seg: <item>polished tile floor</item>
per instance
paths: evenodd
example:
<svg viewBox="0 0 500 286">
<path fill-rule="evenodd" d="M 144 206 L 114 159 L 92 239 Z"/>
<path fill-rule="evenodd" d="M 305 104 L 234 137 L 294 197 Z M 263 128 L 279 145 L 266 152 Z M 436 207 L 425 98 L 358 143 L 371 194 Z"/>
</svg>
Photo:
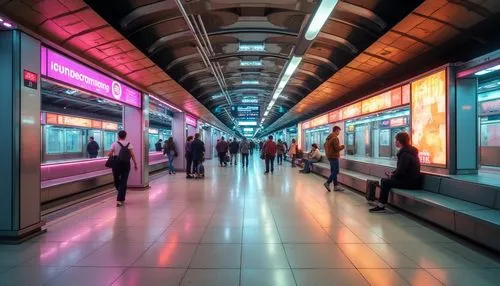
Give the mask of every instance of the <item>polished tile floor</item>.
<svg viewBox="0 0 500 286">
<path fill-rule="evenodd" d="M 286 165 L 276 168 L 274 175 L 264 175 L 262 163 L 255 154 L 248 170 L 236 167 L 221 168 L 210 162 L 206 163 L 207 178 L 203 180 L 185 180 L 183 174 L 161 176 L 152 182 L 150 191 L 130 191 L 124 208 L 116 208 L 113 199 L 108 199 L 50 223 L 46 234 L 19 246 L 0 245 L 0 286 L 59 285 L 87 285 L 91 286 L 112 285 L 218 285 L 222 286 L 239 285 L 273 286 L 288 285 L 468 285 L 500 285 L 500 259 L 394 211 L 384 214 L 369 214 L 364 197 L 348 191 L 341 193 L 325 193 L 323 186 L 324 179 L 314 175 L 304 175 Z"/>
</svg>

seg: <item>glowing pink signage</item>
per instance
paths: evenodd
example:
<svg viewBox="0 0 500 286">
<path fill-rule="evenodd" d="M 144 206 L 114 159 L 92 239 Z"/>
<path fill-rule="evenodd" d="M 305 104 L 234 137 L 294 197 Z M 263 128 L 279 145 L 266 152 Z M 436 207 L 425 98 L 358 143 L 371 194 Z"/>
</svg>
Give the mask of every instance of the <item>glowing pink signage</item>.
<svg viewBox="0 0 500 286">
<path fill-rule="evenodd" d="M 197 125 L 197 120 L 196 118 L 189 115 L 185 115 L 186 124 L 189 125 L 196 127 Z"/>
<path fill-rule="evenodd" d="M 42 61 L 41 65 L 42 69 L 41 74 L 50 78 L 102 96 L 108 98 L 140 108 L 141 108 L 141 96 L 140 92 L 97 71 L 45 47 L 42 47 L 41 54 Z"/>
</svg>

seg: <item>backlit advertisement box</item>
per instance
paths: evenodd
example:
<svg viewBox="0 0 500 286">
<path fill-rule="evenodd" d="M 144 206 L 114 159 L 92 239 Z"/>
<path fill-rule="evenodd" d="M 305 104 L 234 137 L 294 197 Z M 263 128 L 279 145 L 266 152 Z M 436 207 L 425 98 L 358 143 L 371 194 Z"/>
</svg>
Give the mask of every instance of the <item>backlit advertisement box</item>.
<svg viewBox="0 0 500 286">
<path fill-rule="evenodd" d="M 412 135 L 412 143 L 419 151 L 419 156 L 422 164 L 446 166 L 447 155 L 446 114 L 446 71 L 443 70 L 412 82 L 411 87 Z"/>
</svg>

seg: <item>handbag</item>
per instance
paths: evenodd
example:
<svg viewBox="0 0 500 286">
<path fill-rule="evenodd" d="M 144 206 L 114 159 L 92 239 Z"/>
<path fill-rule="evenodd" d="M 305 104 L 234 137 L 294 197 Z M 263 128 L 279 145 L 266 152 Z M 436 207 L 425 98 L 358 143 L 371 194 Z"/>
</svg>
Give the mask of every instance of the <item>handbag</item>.
<svg viewBox="0 0 500 286">
<path fill-rule="evenodd" d="M 368 202 L 369 201 L 375 201 L 376 193 L 376 189 L 379 183 L 377 182 L 379 181 L 371 180 L 367 180 L 366 187 L 366 191 L 365 196 Z"/>
<path fill-rule="evenodd" d="M 115 166 L 116 162 L 116 158 L 113 156 L 109 156 L 105 164 L 105 167 L 109 168 L 113 168 Z"/>
</svg>

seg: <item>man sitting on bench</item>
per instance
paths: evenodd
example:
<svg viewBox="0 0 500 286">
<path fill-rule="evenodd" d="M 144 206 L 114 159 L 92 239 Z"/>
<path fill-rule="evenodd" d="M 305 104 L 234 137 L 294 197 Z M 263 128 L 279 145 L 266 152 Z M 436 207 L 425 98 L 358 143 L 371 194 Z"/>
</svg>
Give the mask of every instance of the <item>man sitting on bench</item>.
<svg viewBox="0 0 500 286">
<path fill-rule="evenodd" d="M 321 159 L 321 155 L 319 151 L 318 146 L 315 142 L 314 144 L 313 142 L 311 151 L 307 154 L 307 158 L 303 159 L 304 165 L 304 169 L 299 171 L 301 173 L 310 173 L 311 171 L 312 164 L 315 163 L 319 162 Z"/>
<path fill-rule="evenodd" d="M 388 201 L 389 193 L 392 188 L 413 189 L 419 189 L 421 184 L 420 167 L 420 163 L 418 155 L 418 149 L 410 145 L 410 138 L 407 132 L 401 132 L 396 135 L 395 140 L 396 145 L 399 149 L 397 156 L 397 168 L 391 173 L 385 173 L 389 178 L 381 178 L 381 192 L 377 205 L 369 210 L 371 212 L 381 212 L 385 211 L 385 205 Z"/>
</svg>

